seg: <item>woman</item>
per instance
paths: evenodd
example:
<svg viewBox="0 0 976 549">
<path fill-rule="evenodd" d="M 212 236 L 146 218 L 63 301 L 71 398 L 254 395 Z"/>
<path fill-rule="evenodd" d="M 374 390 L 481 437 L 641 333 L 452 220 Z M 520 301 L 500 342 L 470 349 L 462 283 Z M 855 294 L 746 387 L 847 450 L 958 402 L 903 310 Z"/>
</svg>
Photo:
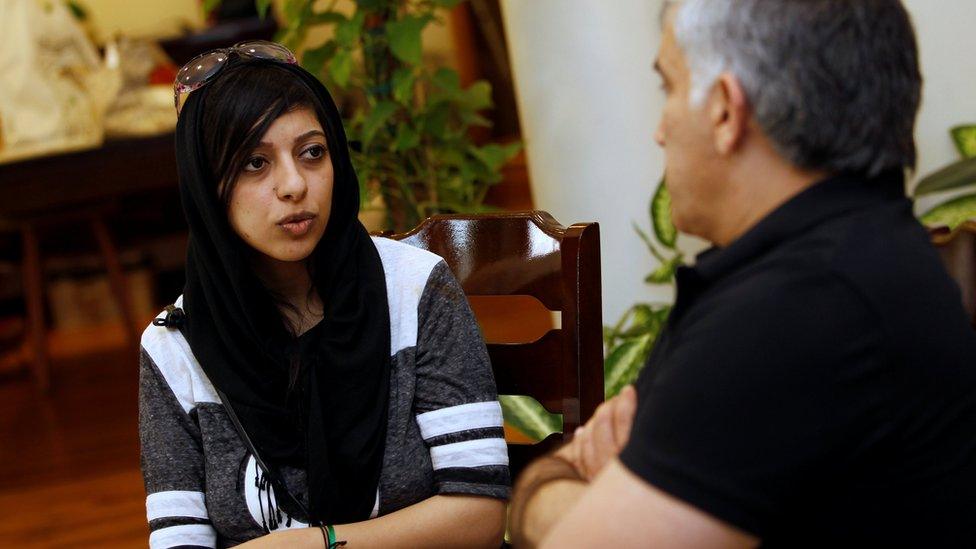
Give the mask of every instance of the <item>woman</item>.
<svg viewBox="0 0 976 549">
<path fill-rule="evenodd" d="M 184 295 L 142 335 L 140 429 L 151 547 L 247 545 L 332 548 L 345 541 L 351 547 L 499 546 L 510 482 L 499 406 L 485 348 L 462 291 L 440 257 L 392 240 L 370 237 L 357 219 L 360 196 L 338 112 L 328 92 L 278 44 L 255 42 L 199 56 L 180 71 L 176 87 L 178 112 L 177 149 L 181 197 L 190 231 Z"/>
</svg>

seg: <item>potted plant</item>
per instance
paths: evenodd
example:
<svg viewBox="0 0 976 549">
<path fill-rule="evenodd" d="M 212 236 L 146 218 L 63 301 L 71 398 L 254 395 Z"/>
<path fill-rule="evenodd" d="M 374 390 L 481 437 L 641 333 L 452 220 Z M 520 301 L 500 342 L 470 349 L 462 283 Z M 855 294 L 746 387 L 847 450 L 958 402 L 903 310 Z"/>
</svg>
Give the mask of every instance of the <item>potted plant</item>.
<svg viewBox="0 0 976 549">
<path fill-rule="evenodd" d="M 943 168 L 921 180 L 913 192 L 916 198 L 933 194 L 970 189 L 968 193 L 945 200 L 923 213 L 920 217 L 921 222 L 930 228 L 940 228 L 943 233 L 953 234 L 960 227 L 970 221 L 976 229 L 976 224 L 972 220 L 976 219 L 976 125 L 963 125 L 952 128 L 950 132 L 954 143 L 962 159 Z"/>
<path fill-rule="evenodd" d="M 637 303 L 627 310 L 615 324 L 604 328 L 605 360 L 604 369 L 605 398 L 611 398 L 627 385 L 634 382 L 647 359 L 660 333 L 665 325 L 672 308 L 672 304 L 650 303 Z M 670 197 L 663 180 L 659 185 L 650 203 L 649 214 L 654 236 L 654 240 L 635 223 L 634 227 L 649 251 L 659 261 L 659 267 L 645 277 L 645 283 L 653 285 L 673 285 L 676 271 L 683 262 L 684 256 L 677 248 L 677 231 L 672 222 Z"/>
</svg>

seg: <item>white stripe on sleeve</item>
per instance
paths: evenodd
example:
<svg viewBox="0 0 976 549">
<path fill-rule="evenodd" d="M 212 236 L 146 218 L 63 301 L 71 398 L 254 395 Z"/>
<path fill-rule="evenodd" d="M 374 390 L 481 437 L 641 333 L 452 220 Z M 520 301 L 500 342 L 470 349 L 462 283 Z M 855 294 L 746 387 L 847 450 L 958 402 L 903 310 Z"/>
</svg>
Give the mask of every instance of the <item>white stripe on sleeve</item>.
<svg viewBox="0 0 976 549">
<path fill-rule="evenodd" d="M 149 494 L 146 500 L 147 520 L 151 521 L 160 518 L 171 517 L 209 518 L 206 508 L 204 493 L 196 491 L 165 491 Z"/>
<path fill-rule="evenodd" d="M 496 427 L 503 427 L 502 410 L 499 401 L 491 401 L 466 404 L 444 408 L 420 414 L 416 417 L 422 436 L 426 440 L 443 435 L 473 429 Z"/>
<path fill-rule="evenodd" d="M 175 526 L 160 529 L 152 532 L 149 537 L 149 544 L 151 549 L 163 549 L 176 546 L 185 545 L 208 547 L 216 548 L 216 532 L 211 525 L 192 524 Z"/>
<path fill-rule="evenodd" d="M 430 448 L 433 470 L 456 467 L 473 467 L 495 465 L 503 465 L 507 466 L 509 462 L 506 443 L 503 438 L 490 438 L 486 439 L 479 439 L 437 446 Z"/>
</svg>

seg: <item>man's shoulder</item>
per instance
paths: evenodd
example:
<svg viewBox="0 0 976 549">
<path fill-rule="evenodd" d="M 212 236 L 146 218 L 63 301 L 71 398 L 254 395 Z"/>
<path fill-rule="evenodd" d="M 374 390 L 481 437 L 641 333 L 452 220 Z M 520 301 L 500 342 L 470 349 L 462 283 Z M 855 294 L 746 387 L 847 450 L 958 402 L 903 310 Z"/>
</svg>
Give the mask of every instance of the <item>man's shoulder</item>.
<svg viewBox="0 0 976 549">
<path fill-rule="evenodd" d="M 746 269 L 736 281 L 745 288 L 768 295 L 770 299 L 797 299 L 814 297 L 828 288 L 845 287 L 846 291 L 868 302 L 903 299 L 905 295 L 921 287 L 948 289 L 951 284 L 940 261 L 925 232 L 901 202 L 890 202 L 826 220 L 782 243 Z"/>
</svg>

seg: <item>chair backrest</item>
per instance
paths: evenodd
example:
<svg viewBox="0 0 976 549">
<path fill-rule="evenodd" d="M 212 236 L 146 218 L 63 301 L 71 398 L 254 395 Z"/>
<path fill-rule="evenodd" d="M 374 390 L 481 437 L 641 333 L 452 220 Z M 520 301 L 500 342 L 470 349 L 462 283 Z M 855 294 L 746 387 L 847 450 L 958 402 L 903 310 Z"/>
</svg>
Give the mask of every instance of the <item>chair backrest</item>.
<svg viewBox="0 0 976 549">
<path fill-rule="evenodd" d="M 552 329 L 534 341 L 525 343 L 486 341 L 500 394 L 532 396 L 551 412 L 563 415 L 563 433 L 571 433 L 591 416 L 604 397 L 599 227 L 597 223 L 582 223 L 563 228 L 547 212 L 529 212 L 465 215 L 439 215 L 431 217 L 409 232 L 389 236 L 443 257 L 468 296 L 533 296 L 549 310 L 561 312 L 560 328 Z M 509 445 L 513 475 L 520 471 L 527 461 L 559 444 L 564 435 L 555 434 L 534 446 Z"/>
</svg>

